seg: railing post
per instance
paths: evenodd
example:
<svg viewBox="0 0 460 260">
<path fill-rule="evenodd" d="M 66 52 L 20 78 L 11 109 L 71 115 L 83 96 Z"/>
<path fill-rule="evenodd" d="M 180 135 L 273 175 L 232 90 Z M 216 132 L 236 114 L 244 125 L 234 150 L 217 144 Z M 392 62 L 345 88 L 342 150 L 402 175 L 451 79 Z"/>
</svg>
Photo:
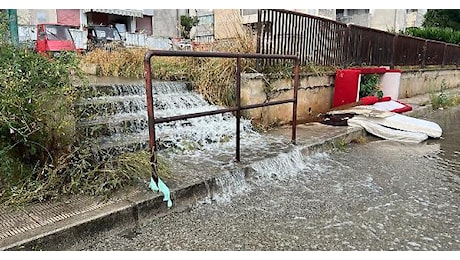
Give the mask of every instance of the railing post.
<svg viewBox="0 0 460 260">
<path fill-rule="evenodd" d="M 442 59 L 441 68 L 442 68 L 444 67 L 446 62 L 445 63 L 446 59 L 447 43 L 445 43 L 444 46 L 443 51 L 443 55 Z"/>
<path fill-rule="evenodd" d="M 395 34 L 393 40 L 392 49 L 391 60 L 390 67 L 392 70 L 395 66 L 396 52 L 397 50 L 396 45 L 397 47 L 398 34 Z"/>
<path fill-rule="evenodd" d="M 296 135 L 297 115 L 297 104 L 298 94 L 299 74 L 299 60 L 297 57 L 294 61 L 294 80 L 293 84 L 294 90 L 294 95 L 293 99 L 294 99 L 293 103 L 292 128 L 292 133 L 291 142 L 292 144 L 296 144 Z"/>
<path fill-rule="evenodd" d="M 148 117 L 149 139 L 149 143 L 150 161 L 152 168 L 152 177 L 157 184 L 158 182 L 158 178 L 156 169 L 157 161 L 155 154 L 156 147 L 155 144 L 155 124 L 154 120 L 153 97 L 152 89 L 151 66 L 150 61 L 153 53 L 147 52 L 144 59 L 144 75 L 146 87 L 146 95 L 147 111 Z"/>
<path fill-rule="evenodd" d="M 349 57 L 351 57 L 350 53 L 350 49 L 351 39 L 350 40 L 351 34 L 351 25 L 349 24 L 347 24 L 347 26 L 345 30 L 344 39 L 344 46 L 343 59 L 343 63 L 342 67 L 344 68 L 349 66 L 350 64 Z"/>
<path fill-rule="evenodd" d="M 235 160 L 236 162 L 240 162 L 240 127 L 241 107 L 241 99 L 240 95 L 241 89 L 241 58 L 237 56 L 236 73 L 236 104 L 237 108 L 236 115 L 236 153 Z"/>
<path fill-rule="evenodd" d="M 261 52 L 261 44 L 262 26 L 262 17 L 261 12 L 263 12 L 259 9 L 258 8 L 257 19 L 258 23 L 257 24 L 257 41 L 256 52 L 260 54 Z M 260 69 L 260 58 L 257 58 L 256 61 L 256 71 L 259 71 Z"/>
<path fill-rule="evenodd" d="M 422 48 L 422 58 L 421 65 L 420 65 L 422 69 L 425 68 L 426 64 L 426 58 L 427 46 L 427 42 L 428 42 L 426 39 Z"/>
</svg>

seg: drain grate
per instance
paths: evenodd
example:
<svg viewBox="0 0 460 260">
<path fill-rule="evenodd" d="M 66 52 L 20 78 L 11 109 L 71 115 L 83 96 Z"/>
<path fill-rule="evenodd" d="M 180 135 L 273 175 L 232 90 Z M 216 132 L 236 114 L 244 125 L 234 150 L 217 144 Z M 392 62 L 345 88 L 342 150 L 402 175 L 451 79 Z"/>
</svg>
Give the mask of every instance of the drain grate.
<svg viewBox="0 0 460 260">
<path fill-rule="evenodd" d="M 19 234 L 38 227 L 52 224 L 74 216 L 99 209 L 134 196 L 142 191 L 136 189 L 128 192 L 123 196 L 115 197 L 105 200 L 95 200 L 95 197 L 85 196 L 73 197 L 73 198 L 64 202 L 45 202 L 29 206 L 25 209 L 13 211 L 9 211 L 4 208 L 0 208 L 0 240 Z"/>
<path fill-rule="evenodd" d="M 30 218 L 25 214 L 21 211 L 10 212 L 4 209 L 0 209 L 0 240 L 26 231 L 40 226 L 40 224 Z"/>
<path fill-rule="evenodd" d="M 27 210 L 27 214 L 34 220 L 42 226 L 60 221 L 76 215 L 91 211 L 108 205 L 113 203 L 115 201 L 109 201 L 100 203 L 92 201 L 88 198 L 81 199 L 74 199 L 68 202 L 52 203 L 46 203 L 34 206 Z"/>
</svg>

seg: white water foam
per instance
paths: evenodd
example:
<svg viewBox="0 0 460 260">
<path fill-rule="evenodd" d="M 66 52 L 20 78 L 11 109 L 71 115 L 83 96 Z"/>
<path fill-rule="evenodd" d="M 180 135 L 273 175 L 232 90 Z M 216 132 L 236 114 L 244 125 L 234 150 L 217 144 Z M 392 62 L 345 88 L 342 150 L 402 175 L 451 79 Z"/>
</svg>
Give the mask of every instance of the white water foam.
<svg viewBox="0 0 460 260">
<path fill-rule="evenodd" d="M 300 174 L 304 174 L 310 172 L 315 175 L 318 173 L 326 171 L 318 162 L 319 159 L 323 159 L 328 157 L 328 155 L 324 153 L 318 153 L 308 156 L 304 156 L 301 151 L 301 148 L 295 147 L 292 152 L 282 153 L 273 158 L 269 158 L 255 162 L 251 166 L 256 172 L 256 179 L 263 183 L 267 180 L 280 181 L 285 181 L 297 176 Z"/>
<path fill-rule="evenodd" d="M 244 173 L 245 172 L 239 171 L 229 174 L 216 178 L 216 184 L 218 188 L 218 191 L 211 195 L 211 200 L 220 203 L 230 203 L 234 197 L 251 191 L 250 185 L 246 181 Z"/>
<path fill-rule="evenodd" d="M 156 136 L 163 148 L 173 147 L 183 151 L 192 148 L 207 149 L 206 145 L 211 144 L 210 149 L 216 149 L 212 146 L 230 145 L 234 146 L 236 127 L 236 118 L 230 113 L 220 114 L 164 123 L 156 124 Z M 118 112 L 113 115 L 93 119 L 96 123 L 110 123 L 114 124 L 118 122 L 130 121 L 129 128 L 121 131 L 114 129 L 111 138 L 113 143 L 130 138 L 147 141 L 149 135 L 148 131 L 147 116 L 144 86 L 129 85 L 125 87 L 118 85 L 113 85 L 113 91 L 114 95 L 94 98 L 90 102 L 109 102 L 111 108 L 115 107 Z M 153 88 L 154 112 L 155 118 L 175 116 L 214 110 L 224 108 L 208 104 L 200 94 L 189 90 L 184 82 L 153 82 Z M 242 118 L 240 122 L 241 138 L 258 135 L 252 128 L 251 121 Z M 129 136 L 124 132 L 133 133 Z"/>
</svg>

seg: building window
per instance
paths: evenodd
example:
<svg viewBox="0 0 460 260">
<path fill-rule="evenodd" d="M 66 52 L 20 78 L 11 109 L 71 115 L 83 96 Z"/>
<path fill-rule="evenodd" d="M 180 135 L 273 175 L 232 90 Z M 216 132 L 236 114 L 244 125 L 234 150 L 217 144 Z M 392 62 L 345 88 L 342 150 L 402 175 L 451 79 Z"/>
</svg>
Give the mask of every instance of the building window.
<svg viewBox="0 0 460 260">
<path fill-rule="evenodd" d="M 369 9 L 347 9 L 346 12 L 348 16 L 358 15 L 363 14 L 369 14 Z"/>
<path fill-rule="evenodd" d="M 254 15 L 258 13 L 258 9 L 241 9 L 241 14 L 242 16 L 249 15 Z"/>
<path fill-rule="evenodd" d="M 198 16 L 199 23 L 197 24 L 202 25 L 206 25 L 213 24 L 214 16 L 213 14 L 209 15 Z"/>
</svg>

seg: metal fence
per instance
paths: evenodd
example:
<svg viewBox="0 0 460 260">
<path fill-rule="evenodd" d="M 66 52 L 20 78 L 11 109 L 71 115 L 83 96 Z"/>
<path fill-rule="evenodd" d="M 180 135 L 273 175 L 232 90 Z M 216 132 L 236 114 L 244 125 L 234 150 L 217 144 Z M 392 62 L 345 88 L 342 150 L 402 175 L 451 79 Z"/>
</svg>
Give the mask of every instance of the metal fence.
<svg viewBox="0 0 460 260">
<path fill-rule="evenodd" d="M 348 48 L 344 51 L 347 56 L 344 65 L 373 65 L 377 64 L 382 65 L 390 65 L 392 57 L 394 35 L 390 33 L 382 31 L 377 31 L 366 27 L 356 26 L 347 26 L 348 42 Z"/>
<path fill-rule="evenodd" d="M 355 25 L 349 25 L 331 20 L 310 15 L 286 10 L 262 9 L 258 11 L 257 52 L 263 54 L 295 55 L 299 57 L 301 65 L 341 66 L 339 67 L 360 66 L 418 66 L 423 67 L 431 65 L 460 65 L 460 45 L 451 44 L 408 36 Z M 275 60 L 270 63 L 279 62 Z"/>
<path fill-rule="evenodd" d="M 422 54 L 424 49 L 425 40 L 421 39 L 416 39 L 409 36 L 399 35 L 396 39 L 394 45 L 393 59 L 393 65 L 398 66 L 406 65 L 407 66 L 412 66 L 421 65 L 423 60 Z"/>
<path fill-rule="evenodd" d="M 257 52 L 263 54 L 295 55 L 299 57 L 302 65 L 309 63 L 321 65 L 338 64 L 343 63 L 344 55 L 345 36 L 347 25 L 330 20 L 289 11 L 271 10 L 259 10 L 258 17 Z M 269 62 L 275 62 L 274 59 Z"/>
</svg>

